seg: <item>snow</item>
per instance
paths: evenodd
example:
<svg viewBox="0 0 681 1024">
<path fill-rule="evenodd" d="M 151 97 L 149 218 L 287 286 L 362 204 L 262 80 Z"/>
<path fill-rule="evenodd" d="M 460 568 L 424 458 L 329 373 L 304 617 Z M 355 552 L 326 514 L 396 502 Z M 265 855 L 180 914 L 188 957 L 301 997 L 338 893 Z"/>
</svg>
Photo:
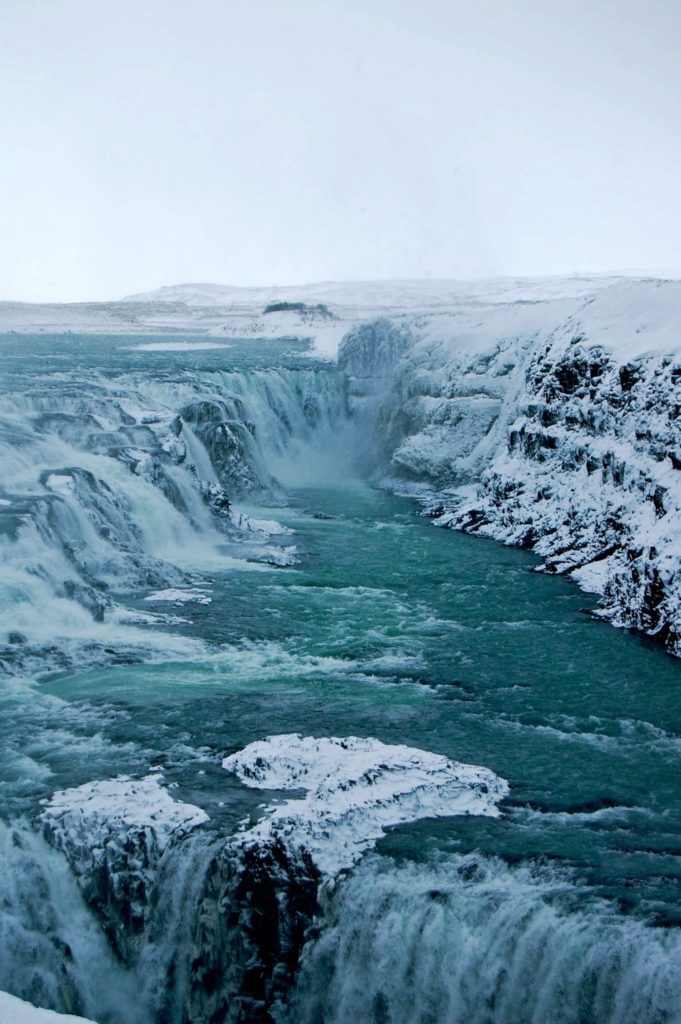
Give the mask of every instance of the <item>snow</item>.
<svg viewBox="0 0 681 1024">
<path fill-rule="evenodd" d="M 232 515 L 232 521 L 235 527 L 248 533 L 261 533 L 270 536 L 280 536 L 289 535 L 294 532 L 291 528 L 284 525 L 275 520 L 268 520 L 254 517 L 251 515 L 237 510 L 233 510 Z"/>
<path fill-rule="evenodd" d="M 575 275 L 568 277 L 521 278 L 503 278 L 475 280 L 394 280 L 330 282 L 274 287 L 237 287 L 212 284 L 184 284 L 163 287 L 153 291 L 129 296 L 122 302 L 131 303 L 173 302 L 185 304 L 190 307 L 265 305 L 273 302 L 292 301 L 313 305 L 320 302 L 334 305 L 358 307 L 406 308 L 457 305 L 464 301 L 534 301 L 548 297 L 589 295 L 595 287 L 607 285 L 613 278 L 608 275 Z"/>
<path fill-rule="evenodd" d="M 331 877 L 354 864 L 365 852 L 372 848 L 388 827 L 423 818 L 473 814 L 499 816 L 497 804 L 510 791 L 506 782 L 487 769 L 451 761 L 444 756 L 401 745 L 387 745 L 374 738 L 303 737 L 299 733 L 268 736 L 223 759 L 223 768 L 235 772 L 245 785 L 266 790 L 306 790 L 306 796 L 268 805 L 261 821 L 242 833 L 240 842 L 247 845 L 281 841 L 295 854 L 306 850 L 321 873 Z"/>
<path fill-rule="evenodd" d="M 0 1024 L 93 1024 L 82 1017 L 58 1013 L 54 1011 L 37 1007 L 5 992 L 0 992 Z"/>
<path fill-rule="evenodd" d="M 185 834 L 208 820 L 208 815 L 199 807 L 174 800 L 160 782 L 161 774 L 151 774 L 138 780 L 125 775 L 108 780 L 89 782 L 78 787 L 55 792 L 41 813 L 41 818 L 54 832 L 59 831 L 71 841 L 77 832 L 88 832 L 88 847 L 101 845 L 113 830 L 128 830 L 132 828 L 152 828 L 156 836 L 158 849 L 161 853 L 171 840 Z"/>
<path fill-rule="evenodd" d="M 165 602 L 178 604 L 191 603 L 206 605 L 211 603 L 212 599 L 205 590 L 194 588 L 183 589 L 179 588 L 168 588 L 161 590 L 155 591 L 144 597 L 144 600 L 150 602 Z"/>
<path fill-rule="evenodd" d="M 590 299 L 584 306 L 579 315 L 580 324 L 591 346 L 602 345 L 621 363 L 645 355 L 681 352 L 681 281 L 650 280 L 621 282 Z"/>
<path fill-rule="evenodd" d="M 63 495 L 67 496 L 73 493 L 74 483 L 73 479 L 70 475 L 54 474 L 50 474 L 47 478 L 45 482 L 46 487 Z"/>
<path fill-rule="evenodd" d="M 567 301 L 574 308 L 618 283 L 647 283 L 619 274 L 517 279 L 511 278 L 466 281 L 410 280 L 355 282 L 325 282 L 284 287 L 241 288 L 211 284 L 185 284 L 165 287 L 115 302 L 37 305 L 0 302 L 0 331 L 28 331 L 162 335 L 162 339 L 144 344 L 148 351 L 187 351 L 219 345 L 216 339 L 234 338 L 309 339 L 317 356 L 334 359 L 343 336 L 354 326 L 386 315 L 414 319 L 427 314 L 435 331 L 438 316 L 445 332 L 451 334 L 452 318 L 467 314 L 472 317 L 470 341 L 480 340 L 474 319 L 488 318 L 498 306 L 503 314 Z M 314 309 L 281 311 L 264 314 L 265 307 L 274 301 L 303 302 L 311 308 L 320 303 L 327 306 L 332 316 L 315 315 Z M 194 335 L 193 340 L 168 340 L 169 333 Z M 206 341 L 195 341 L 196 333 L 205 335 Z"/>
</svg>

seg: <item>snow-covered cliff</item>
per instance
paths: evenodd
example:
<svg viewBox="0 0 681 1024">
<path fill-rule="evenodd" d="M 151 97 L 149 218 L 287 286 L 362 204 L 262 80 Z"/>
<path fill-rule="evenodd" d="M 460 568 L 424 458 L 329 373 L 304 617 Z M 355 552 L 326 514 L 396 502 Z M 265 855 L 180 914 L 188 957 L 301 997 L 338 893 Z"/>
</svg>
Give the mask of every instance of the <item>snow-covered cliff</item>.
<svg viewBox="0 0 681 1024">
<path fill-rule="evenodd" d="M 636 628 L 659 638 L 677 655 L 681 649 L 681 282 L 641 280 L 616 282 L 589 295 L 462 306 L 454 310 L 388 318 L 352 329 L 341 344 L 339 363 L 351 379 L 356 411 L 366 416 L 378 438 L 377 472 L 385 484 L 418 495 L 437 525 L 459 528 L 536 550 L 548 572 L 570 573 L 581 586 L 601 595 L 600 614 L 616 624 Z"/>
</svg>

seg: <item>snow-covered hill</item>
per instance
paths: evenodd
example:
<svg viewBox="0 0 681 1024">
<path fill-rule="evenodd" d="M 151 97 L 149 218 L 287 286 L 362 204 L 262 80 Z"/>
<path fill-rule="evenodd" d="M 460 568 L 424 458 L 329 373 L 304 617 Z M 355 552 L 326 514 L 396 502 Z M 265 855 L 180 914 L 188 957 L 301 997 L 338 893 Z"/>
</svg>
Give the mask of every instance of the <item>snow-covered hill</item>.
<svg viewBox="0 0 681 1024">
<path fill-rule="evenodd" d="M 504 278 L 461 281 L 424 279 L 344 282 L 323 282 L 301 285 L 258 287 L 238 287 L 214 284 L 183 284 L 162 287 L 153 291 L 128 296 L 122 301 L 130 303 L 152 303 L 156 302 L 183 303 L 191 307 L 263 306 L 269 303 L 283 301 L 313 304 L 321 302 L 337 306 L 368 310 L 374 307 L 393 310 L 449 307 L 471 302 L 492 302 L 533 301 L 559 297 L 589 294 L 598 286 L 606 286 L 615 279 L 615 275 L 575 275 L 570 277 L 538 278 Z"/>
<path fill-rule="evenodd" d="M 351 327 L 384 315 L 418 315 L 424 312 L 454 313 L 463 308 L 480 308 L 524 302 L 542 302 L 563 297 L 577 298 L 590 295 L 614 282 L 616 276 L 574 276 L 565 278 L 505 279 L 470 281 L 436 281 L 430 280 L 355 282 L 331 282 L 283 287 L 240 288 L 213 284 L 185 284 L 170 286 L 108 302 L 59 304 L 39 304 L 0 302 L 0 332 L 83 333 L 176 335 L 189 333 L 214 337 L 308 339 L 318 355 L 333 358 L 343 337 Z M 308 309 L 267 309 L 274 305 L 303 303 Z"/>
</svg>

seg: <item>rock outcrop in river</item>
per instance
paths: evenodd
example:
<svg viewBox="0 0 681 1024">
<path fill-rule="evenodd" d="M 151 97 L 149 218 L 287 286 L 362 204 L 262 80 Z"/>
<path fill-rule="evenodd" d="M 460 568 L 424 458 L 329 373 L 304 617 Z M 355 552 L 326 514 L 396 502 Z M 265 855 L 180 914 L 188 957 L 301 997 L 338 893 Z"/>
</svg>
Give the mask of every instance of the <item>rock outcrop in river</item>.
<svg viewBox="0 0 681 1024">
<path fill-rule="evenodd" d="M 199 807 L 173 799 L 158 774 L 135 780 L 126 775 L 56 792 L 39 815 L 47 840 L 66 856 L 84 899 L 101 924 L 118 960 L 142 979 L 156 1020 L 190 1020 L 195 1024 L 265 1024 L 276 1019 L 287 1003 L 305 941 L 309 938 L 320 910 L 318 896 L 323 883 L 333 888 L 338 877 L 362 858 L 391 826 L 428 817 L 467 815 L 499 816 L 498 804 L 508 793 L 508 784 L 488 769 L 455 762 L 439 754 L 367 738 L 308 737 L 288 733 L 268 737 L 224 758 L 223 769 L 236 774 L 247 787 L 273 792 L 305 790 L 308 795 L 265 806 L 260 819 L 227 839 L 205 834 L 208 815 Z M 186 905 L 180 942 L 169 925 L 172 905 Z"/>
</svg>

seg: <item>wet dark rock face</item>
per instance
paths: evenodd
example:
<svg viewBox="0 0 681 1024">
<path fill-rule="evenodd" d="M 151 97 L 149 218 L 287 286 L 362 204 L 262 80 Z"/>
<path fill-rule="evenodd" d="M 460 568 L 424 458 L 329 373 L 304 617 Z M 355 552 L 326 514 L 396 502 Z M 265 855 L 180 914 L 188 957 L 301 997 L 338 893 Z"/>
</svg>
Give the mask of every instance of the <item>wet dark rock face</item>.
<svg viewBox="0 0 681 1024">
<path fill-rule="evenodd" d="M 163 973 L 149 1002 L 150 1023 L 215 1024 L 272 1024 L 275 1008 L 285 1006 L 298 966 L 300 953 L 319 910 L 317 895 L 321 877 L 306 852 L 294 856 L 280 840 L 244 843 L 237 837 L 226 842 L 203 834 L 190 835 L 180 827 L 169 839 L 150 825 L 128 825 L 104 818 L 86 822 L 68 815 L 65 819 L 45 817 L 43 827 L 47 840 L 65 855 L 88 905 L 95 914 L 118 960 L 143 976 L 152 964 Z M 182 916 L 173 922 L 167 906 L 183 906 Z"/>
<path fill-rule="evenodd" d="M 96 913 L 107 937 L 119 959 L 128 965 L 134 962 L 140 951 L 149 914 L 150 902 L 159 867 L 161 854 L 156 834 L 151 827 L 130 828 L 119 835 L 113 829 L 101 846 L 94 847 L 48 823 L 45 827 L 46 838 L 58 849 L 65 853 L 87 903 Z"/>
<path fill-rule="evenodd" d="M 276 486 L 273 481 L 269 484 L 262 479 L 262 468 L 259 464 L 255 424 L 247 419 L 243 401 L 236 396 L 230 396 L 223 401 L 215 400 L 202 400 L 188 404 L 181 411 L 182 420 L 191 425 L 207 452 L 223 486 L 239 494 L 266 495 Z"/>
<path fill-rule="evenodd" d="M 273 1009 L 285 1005 L 297 969 L 301 950 L 318 910 L 317 894 L 320 878 L 312 862 L 306 856 L 295 862 L 281 842 L 248 846 L 237 852 L 229 845 L 212 861 L 207 872 L 191 946 L 191 979 L 187 1002 L 187 1019 L 194 1024 L 271 1024 Z"/>
</svg>

